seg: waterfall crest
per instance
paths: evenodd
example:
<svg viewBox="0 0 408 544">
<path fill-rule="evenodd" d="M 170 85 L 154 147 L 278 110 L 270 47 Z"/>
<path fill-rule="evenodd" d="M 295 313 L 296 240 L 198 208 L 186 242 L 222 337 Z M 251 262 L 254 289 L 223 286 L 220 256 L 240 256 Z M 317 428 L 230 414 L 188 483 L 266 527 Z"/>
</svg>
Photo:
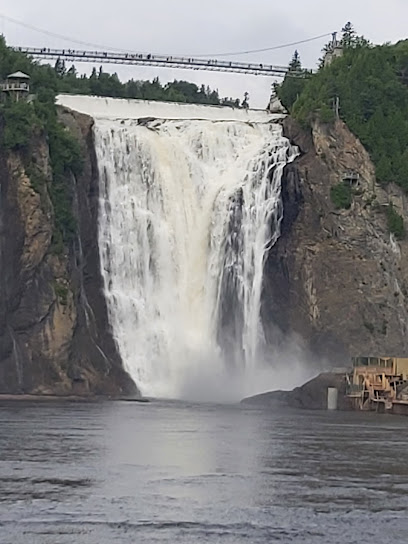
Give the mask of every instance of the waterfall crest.
<svg viewBox="0 0 408 544">
<path fill-rule="evenodd" d="M 94 128 L 95 143 L 100 179 L 100 208 L 99 241 L 102 271 L 110 322 L 124 365 L 144 395 L 179 398 L 184 396 L 187 381 L 212 375 L 215 382 L 223 376 L 253 371 L 262 352 L 264 341 L 260 312 L 263 271 L 266 254 L 279 238 L 282 218 L 281 182 L 284 166 L 296 157 L 297 151 L 282 134 L 282 126 L 269 122 L 260 122 L 171 119 L 148 119 L 141 123 L 134 119 L 119 120 L 96 118 Z"/>
</svg>

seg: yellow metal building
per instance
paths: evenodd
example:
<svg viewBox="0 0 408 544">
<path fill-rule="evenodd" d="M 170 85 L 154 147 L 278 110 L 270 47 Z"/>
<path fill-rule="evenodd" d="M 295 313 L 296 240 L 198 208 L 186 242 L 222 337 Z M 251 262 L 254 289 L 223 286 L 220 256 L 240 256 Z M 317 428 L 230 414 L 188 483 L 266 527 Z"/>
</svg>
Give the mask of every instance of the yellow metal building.
<svg viewBox="0 0 408 544">
<path fill-rule="evenodd" d="M 376 367 L 385 371 L 387 375 L 400 376 L 404 381 L 408 379 L 408 358 L 396 357 L 353 357 L 352 359 L 354 371 L 357 370 L 357 374 L 368 367 Z M 357 375 L 355 371 L 353 375 Z"/>
<path fill-rule="evenodd" d="M 354 407 L 361 410 L 370 410 L 374 409 L 391 410 L 394 402 L 399 402 L 399 392 L 406 386 L 408 378 L 408 358 L 398 357 L 352 357 L 353 372 L 347 376 L 348 386 L 348 396 L 351 400 Z"/>
</svg>

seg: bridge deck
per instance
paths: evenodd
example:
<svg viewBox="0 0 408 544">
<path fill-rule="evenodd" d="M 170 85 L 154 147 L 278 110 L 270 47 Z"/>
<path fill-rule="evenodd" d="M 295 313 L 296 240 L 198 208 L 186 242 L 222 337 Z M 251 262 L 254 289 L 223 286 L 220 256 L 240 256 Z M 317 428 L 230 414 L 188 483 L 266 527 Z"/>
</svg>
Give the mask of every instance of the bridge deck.
<svg viewBox="0 0 408 544">
<path fill-rule="evenodd" d="M 193 58 L 145 54 L 137 53 L 129 53 L 64 49 L 60 49 L 20 47 L 14 47 L 13 49 L 24 53 L 32 57 L 40 59 L 59 59 L 71 62 L 92 62 L 128 65 L 138 65 L 162 67 L 227 72 L 274 77 L 284 77 L 289 70 L 285 67 L 261 63 L 245 63 L 234 61 L 228 61 L 215 59 Z M 290 73 L 292 75 L 297 76 L 305 74 Z"/>
</svg>

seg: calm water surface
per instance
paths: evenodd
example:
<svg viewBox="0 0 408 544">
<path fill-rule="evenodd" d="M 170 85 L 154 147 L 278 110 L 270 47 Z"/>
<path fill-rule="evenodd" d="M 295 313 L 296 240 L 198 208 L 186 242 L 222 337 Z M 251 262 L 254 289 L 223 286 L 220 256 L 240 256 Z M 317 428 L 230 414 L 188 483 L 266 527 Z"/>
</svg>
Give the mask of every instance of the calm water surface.
<svg viewBox="0 0 408 544">
<path fill-rule="evenodd" d="M 213 543 L 348 543 L 407 544 L 408 537 L 408 418 L 359 414 L 298 412 L 282 413 L 244 408 L 157 402 L 145 405 L 116 402 L 96 404 L 30 404 L 10 403 L 0 405 L 0 544 L 64 544 L 161 543 L 176 544 Z"/>
</svg>

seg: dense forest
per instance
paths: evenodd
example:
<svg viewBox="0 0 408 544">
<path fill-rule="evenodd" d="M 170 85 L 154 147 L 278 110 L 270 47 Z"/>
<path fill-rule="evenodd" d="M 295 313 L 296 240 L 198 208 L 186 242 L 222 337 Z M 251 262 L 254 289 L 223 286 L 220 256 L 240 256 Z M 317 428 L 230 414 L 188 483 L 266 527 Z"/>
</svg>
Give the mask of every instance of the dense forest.
<svg viewBox="0 0 408 544">
<path fill-rule="evenodd" d="M 305 126 L 311 123 L 316 117 L 325 122 L 332 122 L 338 115 L 361 141 L 369 152 L 376 167 L 376 173 L 378 181 L 385 184 L 391 182 L 397 183 L 408 192 L 408 40 L 391 45 L 374 46 L 363 37 L 357 35 L 350 22 L 343 29 L 340 44 L 343 50 L 342 56 L 333 60 L 330 64 L 325 66 L 322 58 L 318 72 L 313 75 L 303 70 L 303 77 L 286 77 L 282 85 L 277 87 L 278 95 L 291 114 Z M 290 70 L 302 70 L 300 59 L 296 51 L 290 64 Z M 330 44 L 323 51 L 330 50 Z M 339 107 L 337 112 L 336 102 Z"/>
<path fill-rule="evenodd" d="M 240 100 L 229 98 L 220 98 L 217 90 L 212 90 L 203 84 L 200 88 L 194 83 L 175 80 L 162 86 L 158 77 L 150 81 L 130 80 L 125 83 L 121 82 L 116 74 L 108 74 L 100 67 L 98 71 L 94 67 L 90 76 L 83 75 L 79 76 L 74 65 L 67 70 L 64 62 L 57 60 L 54 69 L 57 75 L 57 87 L 59 93 L 69 93 L 126 98 L 200 104 L 240 106 Z"/>
</svg>

